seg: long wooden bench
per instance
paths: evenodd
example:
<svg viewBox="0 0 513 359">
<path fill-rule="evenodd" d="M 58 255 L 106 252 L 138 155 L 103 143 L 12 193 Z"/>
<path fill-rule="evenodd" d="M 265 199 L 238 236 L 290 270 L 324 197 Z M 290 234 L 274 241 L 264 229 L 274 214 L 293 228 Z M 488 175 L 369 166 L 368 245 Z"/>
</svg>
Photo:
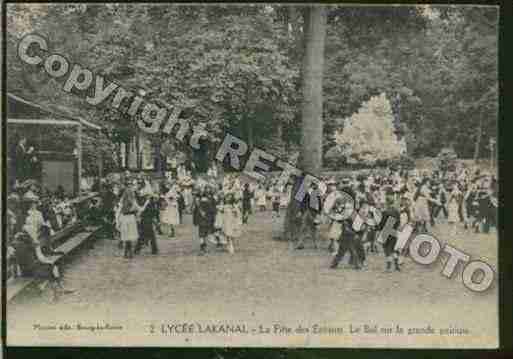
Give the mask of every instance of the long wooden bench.
<svg viewBox="0 0 513 359">
<path fill-rule="evenodd" d="M 61 255 L 51 257 L 54 264 L 59 261 L 97 233 L 101 226 L 93 226 L 87 230 L 80 232 L 56 248 L 56 250 L 65 253 Z M 38 281 L 38 278 L 25 277 L 9 278 L 6 283 L 7 295 L 7 303 L 22 291 Z"/>
</svg>

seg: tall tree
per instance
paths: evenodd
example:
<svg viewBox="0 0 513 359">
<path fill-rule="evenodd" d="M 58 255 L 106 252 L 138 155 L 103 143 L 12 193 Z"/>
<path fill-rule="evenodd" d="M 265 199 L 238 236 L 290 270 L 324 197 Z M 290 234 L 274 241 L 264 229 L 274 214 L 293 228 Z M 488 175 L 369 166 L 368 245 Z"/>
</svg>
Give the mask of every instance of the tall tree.
<svg viewBox="0 0 513 359">
<path fill-rule="evenodd" d="M 319 175 L 322 168 L 323 117 L 323 80 L 324 58 L 324 45 L 326 33 L 326 9 L 321 6 L 311 6 L 304 9 L 304 50 L 302 66 L 302 75 L 301 84 L 303 97 L 302 101 L 301 122 L 301 142 L 300 165 L 302 170 L 311 174 Z M 299 203 L 291 198 L 284 223 L 284 237 L 288 240 L 294 240 L 298 234 L 298 230 L 302 227 L 298 220 Z M 293 197 L 296 193 L 300 186 L 298 182 L 292 192 Z"/>
<path fill-rule="evenodd" d="M 322 6 L 312 6 L 304 9 L 305 39 L 305 50 L 303 58 L 302 71 L 302 92 L 303 96 L 301 117 L 302 121 L 301 152 L 301 165 L 303 170 L 318 175 L 322 168 L 323 113 L 323 79 L 324 57 L 324 47 L 326 32 L 326 9 Z"/>
</svg>

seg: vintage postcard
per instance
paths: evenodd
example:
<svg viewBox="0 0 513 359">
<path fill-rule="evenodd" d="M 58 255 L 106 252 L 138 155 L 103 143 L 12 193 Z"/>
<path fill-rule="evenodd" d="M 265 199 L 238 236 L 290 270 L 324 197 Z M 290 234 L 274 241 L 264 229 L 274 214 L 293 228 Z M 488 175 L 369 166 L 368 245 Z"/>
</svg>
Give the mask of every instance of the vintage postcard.
<svg viewBox="0 0 513 359">
<path fill-rule="evenodd" d="M 498 90 L 498 36 L 499 6 L 223 4 L 9 3 L 6 8 L 6 82 L 4 126 L 7 136 L 5 167 L 7 174 L 5 211 L 6 345 L 13 346 L 260 347 L 355 348 L 499 348 L 498 187 L 497 154 Z"/>
</svg>

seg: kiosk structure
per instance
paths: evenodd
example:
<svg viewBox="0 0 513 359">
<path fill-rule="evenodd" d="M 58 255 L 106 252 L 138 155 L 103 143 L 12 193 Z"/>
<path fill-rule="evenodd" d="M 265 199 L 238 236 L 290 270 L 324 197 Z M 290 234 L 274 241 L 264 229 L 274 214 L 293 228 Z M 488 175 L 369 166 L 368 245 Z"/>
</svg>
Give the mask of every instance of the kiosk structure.
<svg viewBox="0 0 513 359">
<path fill-rule="evenodd" d="M 99 126 L 80 118 L 74 118 L 64 114 L 54 111 L 10 93 L 7 93 L 7 138 L 12 140 L 11 134 L 13 126 L 30 126 L 65 126 L 74 128 L 76 131 L 75 141 L 73 150 L 68 152 L 58 151 L 46 151 L 43 147 L 36 148 L 36 154 L 40 163 L 42 171 L 37 179 L 47 188 L 51 190 L 55 190 L 60 186 L 70 193 L 77 197 L 80 193 L 80 185 L 82 177 L 82 138 L 84 129 L 101 130 Z M 10 170 L 7 175 L 8 183 L 13 183 L 14 172 Z M 10 169 L 18 164 L 13 163 L 14 158 L 8 158 L 8 168 Z M 100 157 L 99 165 L 100 177 L 103 165 Z M 37 136 L 38 131 L 30 131 Z M 31 138 L 27 138 L 33 141 L 37 142 L 37 139 Z"/>
</svg>

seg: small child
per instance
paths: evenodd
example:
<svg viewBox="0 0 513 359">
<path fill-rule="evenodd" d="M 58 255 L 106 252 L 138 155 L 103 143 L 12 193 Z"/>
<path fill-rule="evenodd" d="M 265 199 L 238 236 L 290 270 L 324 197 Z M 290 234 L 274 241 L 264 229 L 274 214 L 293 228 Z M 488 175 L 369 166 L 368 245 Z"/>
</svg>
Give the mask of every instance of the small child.
<svg viewBox="0 0 513 359">
<path fill-rule="evenodd" d="M 400 229 L 399 233 L 403 233 L 403 230 L 406 225 L 410 223 L 411 219 L 411 211 L 410 202 L 408 198 L 403 196 L 402 198 L 401 198 L 399 215 L 400 221 L 399 227 Z M 400 254 L 403 256 L 407 256 L 408 254 L 408 246 L 405 246 Z M 400 256 L 399 259 L 399 264 L 402 264 L 402 260 Z"/>
<path fill-rule="evenodd" d="M 232 193 L 228 193 L 225 198 L 224 215 L 224 233 L 226 237 L 227 241 L 227 249 L 230 254 L 234 254 L 234 242 L 235 238 L 239 238 L 241 236 L 242 228 L 242 204 L 239 198 L 238 198 Z"/>
<path fill-rule="evenodd" d="M 199 236 L 200 242 L 200 251 L 199 255 L 205 255 L 207 252 L 207 246 L 206 241 L 207 237 L 213 233 L 213 229 L 215 218 L 215 204 L 212 197 L 210 196 L 207 188 L 203 188 L 198 197 L 197 202 L 195 206 L 194 213 L 195 220 L 194 222 L 198 227 Z"/>
<path fill-rule="evenodd" d="M 338 251 L 338 243 L 342 234 L 343 214 L 345 207 L 343 201 L 339 199 L 340 200 L 336 200 L 330 213 L 327 214 L 331 221 L 328 234 L 328 238 L 330 241 L 329 248 L 330 254 L 334 256 Z"/>
<path fill-rule="evenodd" d="M 224 219 L 224 198 L 222 198 L 222 192 L 218 192 L 216 196 L 216 213 L 214 225 L 214 231 L 215 243 L 217 248 L 221 248 L 225 242 L 223 237 Z"/>
<path fill-rule="evenodd" d="M 277 187 L 273 186 L 271 189 L 271 193 L 272 209 L 273 213 L 272 215 L 273 217 L 280 218 L 280 201 L 281 197 Z"/>
<path fill-rule="evenodd" d="M 265 190 L 262 185 L 258 185 L 258 187 L 256 191 L 255 192 L 255 196 L 257 203 L 257 205 L 261 212 L 265 211 L 266 209 L 267 204 L 266 200 L 267 194 Z"/>
</svg>

